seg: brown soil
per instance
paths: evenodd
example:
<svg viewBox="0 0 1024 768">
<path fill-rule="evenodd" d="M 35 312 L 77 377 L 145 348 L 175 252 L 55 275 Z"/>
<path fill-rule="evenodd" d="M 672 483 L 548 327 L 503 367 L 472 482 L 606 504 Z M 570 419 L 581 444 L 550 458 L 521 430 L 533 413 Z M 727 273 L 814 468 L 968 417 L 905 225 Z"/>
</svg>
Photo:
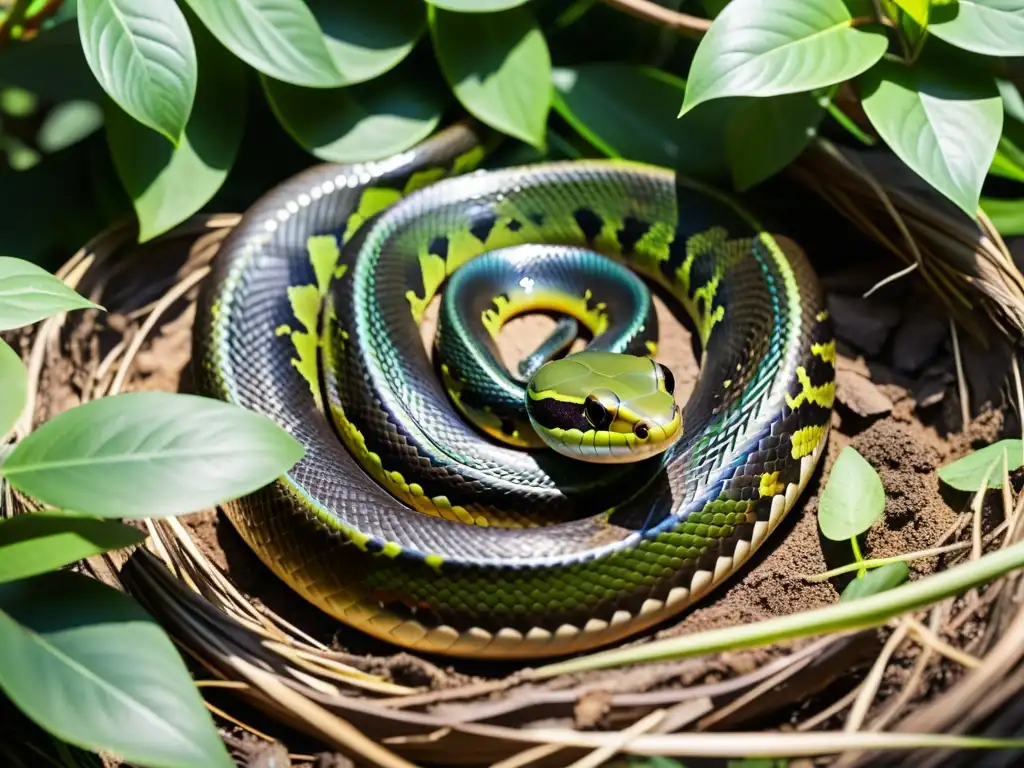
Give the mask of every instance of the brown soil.
<svg viewBox="0 0 1024 768">
<path fill-rule="evenodd" d="M 634 643 L 781 616 L 834 603 L 849 577 L 813 584 L 801 578 L 851 561 L 848 546 L 829 542 L 819 535 L 816 516 L 821 484 L 842 448 L 852 444 L 880 473 L 887 496 L 885 515 L 867 534 L 865 556 L 882 557 L 930 547 L 963 516 L 967 501 L 956 497 L 951 507 L 941 492 L 935 468 L 999 436 L 1004 427 L 1000 403 L 971 403 L 979 414 L 962 430 L 948 329 L 942 313 L 930 309 L 930 300 L 911 280 L 899 281 L 863 300 L 864 289 L 899 266 L 884 258 L 875 263 L 857 263 L 856 268 L 817 264 L 833 305 L 840 345 L 838 401 L 828 451 L 797 508 L 743 570 L 692 610 Z M 366 668 L 384 673 L 396 682 L 437 689 L 503 677 L 515 668 L 505 665 L 443 659 L 422 659 L 362 637 L 306 605 L 272 575 L 247 548 L 223 516 L 205 512 L 182 520 L 211 559 L 246 593 L 317 638 L 355 655 Z M 798 644 L 719 655 L 687 662 L 592 674 L 585 679 L 602 682 L 599 691 L 578 701 L 573 717 L 579 727 L 607 725 L 605 699 L 610 691 L 640 691 L 712 682 L 748 672 L 803 645 Z M 188 390 L 192 307 L 186 304 L 157 330 L 136 360 L 137 371 L 125 389 Z M 101 359 L 123 333 L 136 330 L 136 322 L 116 313 L 96 320 L 102 327 L 78 326 L 75 362 L 47 366 L 41 385 L 40 418 L 46 418 L 79 402 L 82 358 Z M 662 339 L 658 357 L 674 370 L 680 400 L 687 396 L 698 374 L 689 331 L 657 300 Z M 516 319 L 504 332 L 501 342 L 510 362 L 530 350 L 554 322 L 541 316 Z M 940 667 L 925 684 L 922 696 L 953 681 Z M 145 303 L 145 282 L 121 289 L 135 307 Z M 895 664 L 882 690 L 895 689 L 907 672 Z M 925 574 L 940 565 L 937 557 L 914 562 L 913 572 Z M 561 680 L 551 686 L 563 687 L 571 681 Z"/>
</svg>

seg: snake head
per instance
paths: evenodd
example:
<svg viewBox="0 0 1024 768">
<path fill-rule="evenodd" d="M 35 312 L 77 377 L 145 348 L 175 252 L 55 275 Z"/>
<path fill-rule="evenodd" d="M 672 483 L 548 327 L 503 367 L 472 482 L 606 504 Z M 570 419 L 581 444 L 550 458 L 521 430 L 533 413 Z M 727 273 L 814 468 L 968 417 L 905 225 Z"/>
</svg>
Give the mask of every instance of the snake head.
<svg viewBox="0 0 1024 768">
<path fill-rule="evenodd" d="M 534 429 L 548 447 L 565 456 L 592 463 L 625 463 L 637 461 L 665 451 L 677 441 L 682 433 L 682 415 L 674 396 L 674 377 L 667 367 L 648 358 L 608 352 L 584 351 L 546 364 L 532 377 L 527 388 L 527 411 Z"/>
</svg>

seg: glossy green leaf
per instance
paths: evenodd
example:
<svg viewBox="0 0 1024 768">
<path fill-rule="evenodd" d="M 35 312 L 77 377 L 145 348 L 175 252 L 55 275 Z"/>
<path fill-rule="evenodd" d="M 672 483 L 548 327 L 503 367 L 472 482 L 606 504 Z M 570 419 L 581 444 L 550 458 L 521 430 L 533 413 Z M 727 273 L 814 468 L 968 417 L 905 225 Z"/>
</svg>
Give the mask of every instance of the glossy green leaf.
<svg viewBox="0 0 1024 768">
<path fill-rule="evenodd" d="M 429 136 L 437 128 L 449 96 L 438 89 L 428 86 L 403 66 L 371 82 L 342 89 L 322 90 L 306 89 L 264 78 L 263 85 L 268 100 L 278 120 L 301 146 L 315 156 L 328 162 L 347 163 L 379 159 L 405 150 Z"/>
<path fill-rule="evenodd" d="M 1002 107 L 998 92 L 990 76 L 965 67 L 955 68 L 922 59 L 912 68 L 888 61 L 881 62 L 861 78 L 860 89 L 864 110 L 877 132 L 898 157 L 925 180 L 973 218 L 976 213 L 982 184 L 993 159 L 1002 128 Z"/>
<path fill-rule="evenodd" d="M 840 597 L 840 601 L 850 601 L 866 597 L 883 592 L 898 586 L 909 579 L 909 566 L 904 562 L 896 562 L 870 569 L 863 576 L 852 580 L 843 591 Z"/>
<path fill-rule="evenodd" d="M 106 113 L 107 139 L 111 155 L 121 183 L 131 198 L 139 223 L 139 241 L 144 242 L 162 234 L 182 222 L 205 205 L 221 187 L 235 161 L 244 131 L 246 98 L 246 82 L 243 64 L 219 45 L 209 32 L 197 25 L 195 36 L 201 67 L 195 106 L 179 145 L 174 147 L 156 142 L 114 105 L 108 102 Z"/>
<path fill-rule="evenodd" d="M 281 81 L 312 88 L 325 88 L 343 86 L 346 81 L 336 67 L 323 34 L 311 10 L 303 0 L 185 0 L 203 23 L 225 47 L 256 70 Z"/>
<path fill-rule="evenodd" d="M 144 541 L 145 533 L 119 522 L 61 512 L 44 511 L 18 515 L 0 522 L 0 582 L 6 582 L 38 575 L 66 566 L 100 553 L 130 546 Z"/>
<path fill-rule="evenodd" d="M 91 401 L 66 411 L 44 423 L 17 445 L 0 470 L 14 487 L 49 506 L 104 517 L 133 518 L 174 516 L 199 511 L 257 490 L 284 474 L 303 456 L 303 449 L 287 432 L 260 414 L 210 398 L 153 391 L 123 394 Z"/>
<path fill-rule="evenodd" d="M 980 490 L 984 482 L 986 488 L 997 489 L 1002 487 L 1004 468 L 1011 473 L 1024 465 L 1024 456 L 1021 439 L 1004 439 L 974 452 L 938 469 L 937 474 L 944 483 L 958 490 L 974 492 Z"/>
<path fill-rule="evenodd" d="M 618 64 L 594 64 L 558 68 L 553 71 L 554 108 L 580 135 L 609 157 L 630 159 L 674 168 L 689 175 L 716 182 L 728 182 L 729 174 L 725 150 L 725 128 L 736 107 L 736 100 L 722 100 L 705 104 L 678 120 L 673 105 L 684 93 L 685 82 L 675 76 L 652 68 Z"/>
<path fill-rule="evenodd" d="M 355 84 L 373 79 L 391 70 L 409 54 L 426 29 L 426 14 L 423 0 L 352 0 L 345 2 L 334 0 L 310 0 L 309 5 L 325 36 L 326 43 L 335 65 L 346 84 Z"/>
<path fill-rule="evenodd" d="M 36 142 L 41 150 L 48 153 L 55 152 L 85 139 L 103 126 L 103 113 L 101 107 L 94 102 L 86 100 L 75 100 L 57 104 L 49 111 L 36 136 Z"/>
<path fill-rule="evenodd" d="M 993 175 L 1019 182 L 1024 182 L 1024 150 L 1019 145 L 1012 141 L 1004 134 L 999 140 L 997 147 L 989 172 Z"/>
<path fill-rule="evenodd" d="M 1024 56 L 1024 0 L 960 0 L 956 3 L 934 10 L 929 31 L 937 37 L 960 48 L 977 53 L 993 56 Z"/>
<path fill-rule="evenodd" d="M 868 530 L 883 514 L 885 503 L 884 489 L 876 470 L 851 446 L 847 446 L 842 451 L 834 464 L 819 502 L 818 521 L 821 532 L 827 538 L 834 541 L 843 541 L 851 539 Z"/>
<path fill-rule="evenodd" d="M 64 311 L 87 308 L 101 308 L 79 295 L 61 280 L 40 267 L 20 259 L 0 256 L 0 331 L 9 330 L 29 325 Z"/>
<path fill-rule="evenodd" d="M 430 7 L 429 18 L 434 48 L 443 73 L 461 104 L 483 123 L 534 146 L 542 148 L 551 100 L 551 68 L 550 57 L 545 37 L 528 9 L 520 8 L 485 14 L 457 13 Z"/>
<path fill-rule="evenodd" d="M 196 91 L 197 67 L 195 46 L 186 20 L 175 0 L 78 0 L 78 22 L 83 50 L 91 70 L 105 91 L 124 111 L 143 124 L 161 133 L 173 143 L 178 142 L 190 115 Z"/>
<path fill-rule="evenodd" d="M 1011 199 L 987 198 L 982 197 L 980 203 L 982 209 L 1002 236 L 1007 237 L 1024 236 L 1024 198 Z"/>
<path fill-rule="evenodd" d="M 427 0 L 430 4 L 439 8 L 455 12 L 470 13 L 487 13 L 496 12 L 513 8 L 526 4 L 530 0 Z"/>
<path fill-rule="evenodd" d="M 813 3 L 802 0 L 778 0 L 768 3 L 757 0 L 733 0 L 720 14 L 700 43 L 692 61 L 685 97 L 679 114 L 683 115 L 704 101 L 731 96 L 754 96 L 763 97 L 808 91 L 842 82 L 863 72 L 882 57 L 888 47 L 885 35 L 880 30 L 854 28 L 852 15 L 843 0 L 819 0 Z"/>
<path fill-rule="evenodd" d="M 1005 116 L 1019 123 L 1024 123 L 1024 100 L 1019 91 L 1013 83 L 1004 79 L 996 78 L 996 84 L 1000 94 L 1003 105 Z"/>
<path fill-rule="evenodd" d="M 29 719 L 70 744 L 97 751 L 109 751 L 132 763 L 153 768 L 233 768 L 233 763 L 177 650 L 157 623 L 130 597 L 84 575 L 63 571 L 0 585 L 0 688 Z"/>
<path fill-rule="evenodd" d="M 828 93 L 808 92 L 761 99 L 745 99 L 737 109 L 729 123 L 726 135 L 726 148 L 734 185 L 739 191 L 745 191 L 769 178 L 795 160 L 815 137 L 830 100 Z"/>
<path fill-rule="evenodd" d="M 0 439 L 7 435 L 16 424 L 20 418 L 27 402 L 28 388 L 28 376 L 27 371 L 18 353 L 0 338 Z"/>
<path fill-rule="evenodd" d="M 929 19 L 930 0 L 892 0 L 916 23 L 922 27 L 926 27 Z"/>
</svg>

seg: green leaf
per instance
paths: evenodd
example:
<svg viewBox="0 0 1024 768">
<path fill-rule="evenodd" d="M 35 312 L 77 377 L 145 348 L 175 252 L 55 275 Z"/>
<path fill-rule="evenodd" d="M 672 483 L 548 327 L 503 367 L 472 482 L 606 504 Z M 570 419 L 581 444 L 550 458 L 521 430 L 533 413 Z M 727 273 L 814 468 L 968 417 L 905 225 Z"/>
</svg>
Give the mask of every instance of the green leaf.
<svg viewBox="0 0 1024 768">
<path fill-rule="evenodd" d="M 1002 106 L 995 84 L 989 76 L 966 67 L 942 66 L 923 58 L 912 68 L 888 61 L 881 62 L 861 78 L 860 87 L 864 111 L 883 140 L 904 163 L 973 218 L 976 214 L 982 185 L 993 158 L 1002 128 Z"/>
<path fill-rule="evenodd" d="M 461 104 L 474 116 L 487 125 L 539 148 L 543 147 L 546 123 L 551 101 L 551 65 L 547 42 L 529 10 L 520 8 L 484 14 L 455 13 L 431 7 L 428 14 L 435 51 L 443 73 Z"/>
<path fill-rule="evenodd" d="M 496 12 L 513 8 L 523 5 L 530 0 L 427 0 L 429 4 L 445 10 L 467 13 L 487 13 Z"/>
<path fill-rule="evenodd" d="M 10 431 L 21 417 L 29 398 L 29 374 L 17 352 L 10 348 L 4 340 L 0 338 L 0 390 L 3 394 L 0 398 L 0 440 Z"/>
<path fill-rule="evenodd" d="M 426 84 L 404 65 L 373 81 L 343 89 L 319 90 L 301 88 L 267 78 L 262 80 L 267 99 L 276 117 L 298 144 L 315 156 L 328 162 L 347 163 L 379 159 L 405 150 L 429 136 L 438 126 L 447 101 L 447 94 Z"/>
<path fill-rule="evenodd" d="M 262 415 L 224 402 L 197 396 L 151 391 L 105 397 L 67 410 L 43 424 L 19 443 L 0 469 L 14 487 L 50 506 L 103 517 L 134 518 L 174 516 L 199 511 L 260 489 L 285 473 L 303 456 L 303 449 L 287 432 Z"/>
<path fill-rule="evenodd" d="M 725 126 L 737 107 L 735 100 L 723 100 L 703 105 L 680 120 L 676 118 L 674 106 L 685 90 L 685 81 L 654 68 L 608 63 L 595 63 L 554 69 L 552 79 L 554 88 L 553 105 L 558 114 L 584 138 L 609 157 L 630 159 L 676 169 L 688 175 L 716 182 L 727 182 L 729 173 L 725 152 Z"/>
<path fill-rule="evenodd" d="M 195 46 L 183 13 L 174 0 L 78 0 L 78 22 L 83 50 L 91 70 L 107 94 L 126 112 L 138 121 L 162 134 L 175 144 L 179 141 L 191 111 L 196 92 L 197 66 Z"/>
<path fill-rule="evenodd" d="M 940 479 L 948 485 L 958 490 L 974 492 L 980 490 L 987 476 L 986 489 L 997 489 L 1002 487 L 1004 465 L 1007 472 L 1012 473 L 1024 465 L 1024 457 L 1021 439 L 1004 439 L 972 453 L 938 469 L 937 473 Z"/>
<path fill-rule="evenodd" d="M 28 390 L 28 376 L 27 371 L 19 355 L 10 346 L 0 339 L 0 407 L 0 440 L 9 433 L 21 417 L 27 402 Z"/>
<path fill-rule="evenodd" d="M 309 6 L 325 36 L 327 47 L 344 83 L 349 85 L 368 81 L 390 71 L 409 54 L 426 29 L 426 15 L 422 0 L 359 0 L 344 2 L 333 0 L 309 0 Z"/>
<path fill-rule="evenodd" d="M 109 751 L 130 762 L 154 768 L 230 768 L 234 766 L 178 652 L 160 626 L 130 597 L 86 576 L 65 571 L 0 585 L 0 688 L 29 719 L 70 744 L 96 751 Z"/>
<path fill-rule="evenodd" d="M 999 233 L 1005 237 L 1024 236 L 1024 198 L 1007 200 L 1003 199 L 982 197 L 980 202 L 980 206 L 996 228 Z"/>
<path fill-rule="evenodd" d="M 894 0 L 895 3 L 915 22 L 922 28 L 927 27 L 929 16 L 930 0 Z"/>
<path fill-rule="evenodd" d="M 0 583 L 31 577 L 69 565 L 94 555 L 140 543 L 147 537 L 143 532 L 119 522 L 61 512 L 44 511 L 18 515 L 0 522 Z"/>
<path fill-rule="evenodd" d="M 26 326 L 61 312 L 86 308 L 103 309 L 78 294 L 57 277 L 30 262 L 10 257 L 0 257 L 0 332 Z"/>
<path fill-rule="evenodd" d="M 840 597 L 840 602 L 855 600 L 883 592 L 898 586 L 909 579 L 909 566 L 904 562 L 895 562 L 876 568 L 870 569 L 861 577 L 853 579 L 843 591 Z"/>
<path fill-rule="evenodd" d="M 1000 137 L 997 147 L 989 172 L 993 175 L 1019 182 L 1024 182 L 1024 150 L 1008 138 L 1005 134 Z"/>
<path fill-rule="evenodd" d="M 842 450 L 833 467 L 820 498 L 818 516 L 819 527 L 825 537 L 834 541 L 843 541 L 852 539 L 869 529 L 883 514 L 885 503 L 884 489 L 876 471 L 851 445 Z"/>
<path fill-rule="evenodd" d="M 734 185 L 739 191 L 745 191 L 769 178 L 795 160 L 814 138 L 825 113 L 831 96 L 827 93 L 812 92 L 745 100 L 729 122 L 726 135 L 726 147 Z"/>
<path fill-rule="evenodd" d="M 92 101 L 76 100 L 57 104 L 49 111 L 36 136 L 36 143 L 42 151 L 49 153 L 55 152 L 83 140 L 103 126 L 103 115 L 101 107 Z"/>
<path fill-rule="evenodd" d="M 139 241 L 144 242 L 166 232 L 202 208 L 221 187 L 236 158 L 245 126 L 246 82 L 243 65 L 215 41 L 211 34 L 197 24 L 195 34 L 201 69 L 195 106 L 179 145 L 175 147 L 156 141 L 113 104 L 108 103 L 106 112 L 107 140 L 118 177 L 131 198 L 139 223 Z"/>
<path fill-rule="evenodd" d="M 960 0 L 935 11 L 929 31 L 946 42 L 966 50 L 990 56 L 1024 56 L 1024 0 Z"/>
<path fill-rule="evenodd" d="M 201 21 L 227 49 L 258 71 L 276 79 L 298 85 L 316 88 L 338 87 L 346 83 L 335 65 L 322 32 L 311 10 L 303 0 L 186 0 Z"/>
<path fill-rule="evenodd" d="M 686 93 L 679 115 L 683 115 L 704 101 L 730 96 L 771 96 L 807 91 L 842 82 L 863 72 L 883 56 L 888 42 L 882 31 L 853 28 L 851 13 L 842 0 L 777 0 L 769 4 L 758 0 L 733 0 L 716 19 L 700 43 L 692 61 Z"/>
</svg>

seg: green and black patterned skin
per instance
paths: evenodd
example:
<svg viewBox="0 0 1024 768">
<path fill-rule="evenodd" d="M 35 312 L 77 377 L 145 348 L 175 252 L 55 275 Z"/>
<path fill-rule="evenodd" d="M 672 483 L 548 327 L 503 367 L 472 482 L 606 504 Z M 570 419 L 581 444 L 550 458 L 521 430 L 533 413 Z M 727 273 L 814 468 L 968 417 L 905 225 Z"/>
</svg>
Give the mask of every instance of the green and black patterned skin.
<svg viewBox="0 0 1024 768">
<path fill-rule="evenodd" d="M 198 302 L 195 345 L 199 391 L 267 414 L 305 445 L 306 456 L 280 481 L 227 507 L 229 518 L 255 552 L 304 598 L 351 626 L 412 649 L 461 656 L 524 658 L 577 652 L 619 640 L 678 613 L 736 571 L 795 503 L 826 443 L 834 394 L 835 345 L 818 281 L 800 251 L 786 252 L 727 196 L 655 167 L 618 161 L 573 161 L 466 174 L 484 155 L 488 140 L 474 124 L 458 123 L 407 153 L 377 164 L 316 167 L 277 187 L 253 207 L 223 245 Z M 435 373 L 418 331 L 426 307 L 448 277 L 483 253 L 526 244 L 580 248 L 598 252 L 664 288 L 691 317 L 704 348 L 700 378 L 680 415 L 681 430 L 668 449 L 636 463 L 595 467 L 548 450 L 526 450 L 486 437 L 466 421 L 450 390 L 463 373 Z M 578 318 L 586 325 L 594 310 L 577 285 Z M 652 361 L 651 371 L 663 396 L 672 386 Z"/>
</svg>

